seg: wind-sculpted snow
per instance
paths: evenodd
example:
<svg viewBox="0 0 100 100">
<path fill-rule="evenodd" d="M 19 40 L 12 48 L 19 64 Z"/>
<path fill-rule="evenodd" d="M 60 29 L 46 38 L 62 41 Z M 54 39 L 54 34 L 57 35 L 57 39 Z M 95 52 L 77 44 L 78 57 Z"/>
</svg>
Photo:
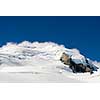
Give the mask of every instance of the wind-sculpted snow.
<svg viewBox="0 0 100 100">
<path fill-rule="evenodd" d="M 5 59 L 5 61 L 10 60 L 13 61 L 11 60 L 16 59 L 17 61 L 21 60 L 20 61 L 32 59 L 35 57 L 36 57 L 52 60 L 59 60 L 61 56 L 62 53 L 65 52 L 69 55 L 73 57 L 72 58 L 76 63 L 80 63 L 80 62 L 84 63 L 85 61 L 85 60 L 84 56 L 81 55 L 77 49 L 68 49 L 63 46 L 64 45 L 59 45 L 55 43 L 49 42 L 40 43 L 38 42 L 33 42 L 33 43 L 26 41 L 23 42 L 18 44 L 14 43 L 7 43 L 7 45 L 4 45 L 4 46 L 0 48 L 0 56 L 1 60 Z M 0 63 L 4 63 L 4 61 L 2 62 Z"/>
<path fill-rule="evenodd" d="M 65 83 L 68 80 L 72 80 L 75 82 L 80 82 L 80 81 L 84 82 L 88 82 L 87 78 L 92 79 L 89 77 L 93 76 L 88 73 L 81 74 L 73 74 L 71 70 L 68 65 L 64 65 L 60 60 L 60 58 L 63 52 L 64 52 L 70 56 L 76 64 L 81 63 L 85 65 L 86 63 L 85 59 L 86 60 L 84 56 L 80 54 L 79 50 L 75 49 L 70 49 L 66 48 L 62 45 L 57 44 L 52 42 L 31 42 L 25 41 L 23 42 L 18 44 L 16 43 L 8 43 L 0 48 L 0 73 L 6 72 L 11 74 L 12 73 L 20 73 L 21 76 L 24 72 L 24 74 L 25 77 L 23 78 L 27 77 L 27 74 L 25 74 L 26 73 L 30 73 L 35 75 L 32 75 L 35 77 L 40 77 L 40 81 L 38 82 L 42 82 L 41 78 L 42 76 L 45 77 L 45 81 L 48 82 L 64 82 L 64 80 L 65 80 Z M 33 79 L 33 78 L 31 74 L 31 82 L 36 82 L 37 79 Z M 90 60 L 92 65 L 92 63 L 98 66 L 99 66 L 96 61 L 95 63 Z M 99 69 L 98 72 L 95 72 L 94 75 L 99 75 Z M 55 81 L 52 81 L 53 77 L 55 77 Z M 23 80 L 19 81 L 17 82 L 23 82 L 21 81 Z M 63 80 L 60 79 L 65 79 Z M 51 78 L 50 76 L 51 74 Z M 58 78 L 57 76 L 58 74 Z M 48 79 L 47 77 L 48 75 Z M 18 78 L 17 79 L 18 81 Z M 49 80 L 50 79 L 52 80 Z"/>
</svg>

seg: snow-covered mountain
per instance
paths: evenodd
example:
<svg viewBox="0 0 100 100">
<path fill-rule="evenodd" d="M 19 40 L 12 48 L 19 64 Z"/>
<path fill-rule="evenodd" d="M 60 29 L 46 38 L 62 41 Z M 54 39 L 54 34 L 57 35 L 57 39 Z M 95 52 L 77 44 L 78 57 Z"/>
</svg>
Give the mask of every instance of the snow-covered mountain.
<svg viewBox="0 0 100 100">
<path fill-rule="evenodd" d="M 34 42 L 33 43 L 26 41 L 23 42 L 18 44 L 14 43 L 6 43 L 8 44 L 1 47 L 0 48 L 0 72 L 2 77 L 4 76 L 8 78 L 0 81 L 3 82 L 13 82 L 14 79 L 14 82 L 80 82 L 80 81 L 85 82 L 96 81 L 96 78 L 100 77 L 99 76 L 99 70 L 92 75 L 91 75 L 88 73 L 80 73 L 76 74 L 72 73 L 72 72 L 68 65 L 64 65 L 60 60 L 60 58 L 63 52 L 64 52 L 69 55 L 70 55 L 74 62 L 78 64 L 79 63 L 86 64 L 86 57 L 85 57 L 82 55 L 80 53 L 77 49 L 68 49 L 63 46 L 64 45 L 59 45 L 55 43 L 51 42 L 42 42 L 44 43 Z M 94 62 L 89 59 L 87 60 L 91 62 L 91 64 L 95 65 L 99 67 L 98 63 Z M 9 80 L 9 78 L 13 77 L 13 81 Z M 3 73 L 6 72 L 6 75 Z M 91 77 L 95 77 L 95 78 L 91 78 Z M 16 74 L 16 75 L 14 74 L 15 72 Z M 17 81 L 16 80 L 17 78 Z M 98 82 L 98 79 L 97 80 Z"/>
</svg>

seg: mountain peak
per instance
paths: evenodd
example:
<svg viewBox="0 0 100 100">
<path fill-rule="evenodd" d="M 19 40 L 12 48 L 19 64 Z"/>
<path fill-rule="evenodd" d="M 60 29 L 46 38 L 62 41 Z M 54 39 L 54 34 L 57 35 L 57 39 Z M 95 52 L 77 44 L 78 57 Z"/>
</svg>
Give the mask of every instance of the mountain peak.
<svg viewBox="0 0 100 100">
<path fill-rule="evenodd" d="M 87 64 L 86 61 L 86 57 L 80 54 L 79 50 L 75 49 L 69 49 L 64 47 L 64 45 L 60 45 L 52 42 L 34 42 L 24 41 L 20 43 L 19 44 L 11 42 L 8 43 L 0 48 L 0 63 L 1 65 L 5 65 L 6 63 L 7 67 L 9 65 L 14 65 L 18 66 L 21 65 L 25 65 L 27 61 L 27 65 L 30 65 L 30 61 L 32 65 L 32 61 L 34 61 L 36 59 L 42 59 L 46 60 L 59 61 L 60 59 L 60 58 L 64 52 L 68 55 L 72 57 L 70 58 L 77 64 L 81 64 L 85 65 Z M 91 61 L 89 60 L 88 60 L 89 62 Z"/>
</svg>

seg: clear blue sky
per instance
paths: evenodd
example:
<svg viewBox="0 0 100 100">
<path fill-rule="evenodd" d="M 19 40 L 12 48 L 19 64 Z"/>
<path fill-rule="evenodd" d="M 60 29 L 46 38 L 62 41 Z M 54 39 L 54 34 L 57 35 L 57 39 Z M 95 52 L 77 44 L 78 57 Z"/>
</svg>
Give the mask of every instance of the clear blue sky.
<svg viewBox="0 0 100 100">
<path fill-rule="evenodd" d="M 75 48 L 79 49 L 81 53 L 90 58 L 93 60 L 97 60 L 100 61 L 100 17 L 0 17 L 0 46 L 1 46 L 7 42 L 20 42 L 24 40 L 33 41 L 52 41 L 60 44 L 64 44 L 66 47 L 71 48 Z"/>
</svg>

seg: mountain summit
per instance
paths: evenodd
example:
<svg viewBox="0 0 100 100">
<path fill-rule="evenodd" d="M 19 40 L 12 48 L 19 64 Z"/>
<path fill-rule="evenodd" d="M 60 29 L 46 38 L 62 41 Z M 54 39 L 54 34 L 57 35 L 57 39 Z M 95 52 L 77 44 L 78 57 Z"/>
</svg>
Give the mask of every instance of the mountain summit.
<svg viewBox="0 0 100 100">
<path fill-rule="evenodd" d="M 63 53 L 64 53 L 69 56 L 72 60 L 74 62 L 77 64 L 81 64 L 85 65 L 89 64 L 90 66 L 94 67 L 95 71 L 96 70 L 96 66 L 94 65 L 93 64 L 91 60 L 87 58 L 80 54 L 80 52 L 76 49 L 68 49 L 63 46 L 64 45 L 59 45 L 55 43 L 51 42 L 40 42 L 42 43 L 37 42 L 33 42 L 33 43 L 26 41 L 23 42 L 18 44 L 14 43 L 7 43 L 7 45 L 2 46 L 0 49 L 0 65 L 3 66 L 15 66 L 13 65 L 19 66 L 30 65 L 30 62 L 32 66 L 32 61 L 34 62 L 35 59 L 39 59 L 51 61 L 59 61 Z M 88 63 L 86 62 L 87 60 L 88 62 Z"/>
</svg>

